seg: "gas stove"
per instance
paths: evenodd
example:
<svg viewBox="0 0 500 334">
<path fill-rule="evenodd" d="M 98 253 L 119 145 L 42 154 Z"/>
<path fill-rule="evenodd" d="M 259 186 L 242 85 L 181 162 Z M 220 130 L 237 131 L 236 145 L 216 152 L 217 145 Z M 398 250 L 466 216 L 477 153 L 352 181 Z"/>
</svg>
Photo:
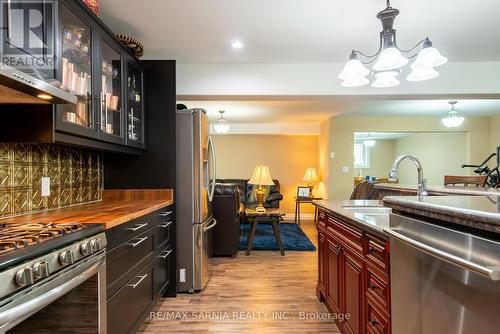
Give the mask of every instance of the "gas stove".
<svg viewBox="0 0 500 334">
<path fill-rule="evenodd" d="M 83 224 L 78 222 L 50 223 L 30 222 L 21 224 L 15 223 L 5 223 L 0 225 L 0 334 L 25 322 L 28 318 L 35 319 L 51 312 L 44 313 L 39 311 L 46 307 L 54 307 L 58 305 L 63 310 L 68 308 L 60 301 L 65 300 L 62 296 L 79 295 L 79 302 L 83 305 L 86 299 L 77 288 L 85 282 L 99 304 L 91 309 L 99 309 L 99 314 L 90 319 L 91 323 L 99 321 L 99 328 L 105 328 L 105 298 L 105 264 L 106 238 L 103 225 L 97 224 Z M 100 276 L 96 282 L 93 278 L 96 275 Z M 60 318 L 56 318 L 56 322 L 60 322 Z M 41 321 L 32 320 L 37 324 Z M 33 325 L 30 321 L 28 327 Z"/>
<path fill-rule="evenodd" d="M 8 223 L 0 224 L 0 281 L 8 283 L 0 286 L 0 299 L 11 293 L 45 278 L 74 263 L 103 249 L 106 245 L 106 241 L 102 226 L 94 224 L 84 224 L 77 222 L 55 223 L 30 223 Z"/>
</svg>

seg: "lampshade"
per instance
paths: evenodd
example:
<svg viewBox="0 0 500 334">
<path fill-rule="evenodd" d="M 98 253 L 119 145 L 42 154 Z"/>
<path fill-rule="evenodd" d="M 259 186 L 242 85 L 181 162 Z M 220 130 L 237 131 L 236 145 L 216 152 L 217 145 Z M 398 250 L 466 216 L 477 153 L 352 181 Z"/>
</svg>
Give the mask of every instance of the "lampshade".
<svg viewBox="0 0 500 334">
<path fill-rule="evenodd" d="M 408 63 L 408 59 L 402 56 L 400 51 L 394 47 L 388 47 L 381 52 L 376 62 L 372 68 L 376 71 L 384 71 L 389 70 L 398 69 L 404 66 Z"/>
<path fill-rule="evenodd" d="M 439 76 L 439 72 L 438 72 L 431 67 L 425 67 L 415 66 L 415 68 L 412 64 L 412 71 L 409 76 L 408 74 L 407 80 L 410 81 L 422 81 L 431 79 L 435 78 Z"/>
<path fill-rule="evenodd" d="M 303 179 L 303 181 L 308 182 L 315 182 L 319 181 L 319 177 L 315 168 L 308 168 L 305 173 Z"/>
<path fill-rule="evenodd" d="M 458 127 L 462 125 L 464 121 L 464 117 L 458 116 L 456 114 L 450 115 L 449 116 L 442 119 L 442 124 L 449 128 L 453 128 Z"/>
<path fill-rule="evenodd" d="M 436 48 L 432 47 L 424 47 L 418 54 L 416 59 L 415 64 L 421 65 L 425 67 L 435 67 L 440 66 L 444 64 L 448 61 L 448 59 L 440 54 L 440 53 Z"/>
<path fill-rule="evenodd" d="M 230 126 L 225 119 L 219 119 L 213 126 L 214 129 L 216 133 L 221 134 L 227 134 L 230 128 Z"/>
<path fill-rule="evenodd" d="M 363 86 L 369 83 L 370 81 L 365 77 L 358 77 L 360 78 L 348 79 L 342 81 L 341 85 L 344 87 L 358 87 Z"/>
<path fill-rule="evenodd" d="M 261 164 L 262 165 L 257 165 L 254 170 L 253 174 L 251 178 L 248 182 L 249 184 L 258 185 L 274 185 L 274 183 L 271 176 L 270 175 L 268 167 Z"/>
<path fill-rule="evenodd" d="M 363 141 L 363 145 L 367 147 L 371 147 L 375 146 L 376 142 L 376 141 L 372 139 L 368 139 Z"/>
<path fill-rule="evenodd" d="M 364 77 L 370 73 L 370 71 L 362 64 L 360 60 L 356 59 L 350 59 L 345 65 L 343 70 L 339 75 L 339 79 L 343 80 L 354 79 L 358 79 Z"/>
<path fill-rule="evenodd" d="M 386 76 L 388 77 L 380 77 L 375 80 L 371 85 L 372 85 L 372 87 L 380 88 L 384 88 L 396 86 L 400 84 L 399 80 L 394 77 Z"/>
</svg>

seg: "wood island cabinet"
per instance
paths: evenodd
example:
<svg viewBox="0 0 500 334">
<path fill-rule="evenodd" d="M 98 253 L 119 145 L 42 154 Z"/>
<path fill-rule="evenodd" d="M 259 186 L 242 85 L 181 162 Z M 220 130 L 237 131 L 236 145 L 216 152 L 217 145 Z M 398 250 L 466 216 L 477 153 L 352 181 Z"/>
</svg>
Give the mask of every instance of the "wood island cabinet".
<svg viewBox="0 0 500 334">
<path fill-rule="evenodd" d="M 342 333 L 363 334 L 389 334 L 391 330 L 390 325 L 390 292 L 389 269 L 389 253 L 388 240 L 381 235 L 365 231 L 357 224 L 332 212 L 320 208 L 318 216 L 318 273 L 317 296 L 320 301 L 324 301 L 329 311 L 333 313 L 348 314 L 342 321 L 337 321 L 337 325 Z"/>
</svg>

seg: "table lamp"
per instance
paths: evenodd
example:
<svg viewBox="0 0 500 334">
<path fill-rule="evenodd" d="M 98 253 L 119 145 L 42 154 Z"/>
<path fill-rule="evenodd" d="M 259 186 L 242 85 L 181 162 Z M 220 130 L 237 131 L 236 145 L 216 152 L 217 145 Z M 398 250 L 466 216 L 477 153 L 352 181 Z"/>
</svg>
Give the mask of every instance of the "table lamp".
<svg viewBox="0 0 500 334">
<path fill-rule="evenodd" d="M 319 177 L 315 168 L 307 168 L 303 178 L 303 181 L 308 182 L 308 185 L 310 189 L 310 197 L 313 197 L 313 193 L 314 183 L 315 182 L 319 181 Z"/>
<path fill-rule="evenodd" d="M 257 212 L 267 212 L 263 205 L 264 199 L 265 194 L 266 196 L 266 189 L 262 186 L 267 185 L 275 185 L 270 175 L 268 167 L 261 164 L 256 166 L 254 170 L 253 174 L 251 178 L 248 182 L 248 184 L 257 185 L 256 194 L 258 205 L 256 209 Z"/>
</svg>

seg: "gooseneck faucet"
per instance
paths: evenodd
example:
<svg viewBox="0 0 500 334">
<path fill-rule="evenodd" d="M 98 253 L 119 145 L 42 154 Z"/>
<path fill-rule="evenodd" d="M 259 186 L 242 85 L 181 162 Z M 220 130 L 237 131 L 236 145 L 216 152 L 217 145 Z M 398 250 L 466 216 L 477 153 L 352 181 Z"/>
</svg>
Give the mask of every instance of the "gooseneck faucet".
<svg viewBox="0 0 500 334">
<path fill-rule="evenodd" d="M 423 177 L 423 168 L 421 162 L 416 158 L 410 155 L 401 155 L 395 160 L 390 171 L 389 176 L 389 180 L 393 181 L 397 180 L 398 169 L 399 165 L 403 160 L 408 159 L 412 161 L 415 165 L 417 169 L 418 173 L 418 189 L 417 196 L 427 196 L 428 194 L 426 186 L 426 181 Z"/>
</svg>

